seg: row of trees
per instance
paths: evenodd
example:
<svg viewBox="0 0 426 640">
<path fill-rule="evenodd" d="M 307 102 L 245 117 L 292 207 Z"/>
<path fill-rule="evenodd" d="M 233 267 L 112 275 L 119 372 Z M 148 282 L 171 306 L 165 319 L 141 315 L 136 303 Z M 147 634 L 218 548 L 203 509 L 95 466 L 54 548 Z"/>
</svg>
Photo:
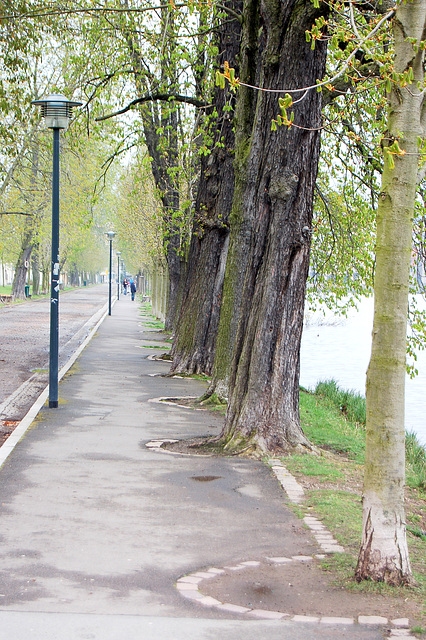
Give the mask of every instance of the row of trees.
<svg viewBox="0 0 426 640">
<path fill-rule="evenodd" d="M 0 78 L 0 101 L 2 149 L 0 156 L 0 258 L 3 264 L 15 264 L 15 272 L 12 292 L 15 298 L 22 298 L 30 275 L 34 293 L 47 290 L 50 267 L 51 153 L 51 133 L 42 129 L 38 114 L 30 102 L 47 93 L 61 92 L 71 96 L 80 89 L 82 83 L 90 83 L 90 41 L 74 39 L 72 31 L 80 30 L 78 15 L 71 17 L 62 30 L 59 15 L 46 10 L 44 3 L 6 3 L 2 5 L 0 28 L 2 74 Z M 108 261 L 105 234 L 115 223 L 118 211 L 128 211 L 132 204 L 130 189 L 126 200 L 118 186 L 129 179 L 126 162 L 111 162 L 122 155 L 139 138 L 135 134 L 129 144 L 122 138 L 129 139 L 128 133 L 112 121 L 98 126 L 79 118 L 61 140 L 61 272 L 67 271 L 72 283 L 78 283 L 79 273 L 94 274 L 105 269 Z M 140 254 L 124 249 L 123 254 L 129 268 L 140 268 Z M 155 198 L 150 190 L 151 208 L 155 208 Z M 42 14 L 30 17 L 31 8 Z M 150 261 L 149 249 L 143 259 Z"/>
<path fill-rule="evenodd" d="M 406 320 L 414 216 L 417 223 L 419 246 L 423 246 L 423 211 L 416 215 L 417 166 L 424 162 L 425 96 L 424 66 L 426 1 L 366 3 L 308 0 L 227 0 L 219 5 L 161 5 L 125 0 L 118 5 L 83 2 L 66 13 L 61 5 L 32 2 L 4 17 L 3 23 L 42 25 L 64 48 L 73 39 L 61 88 L 80 89 L 90 130 L 100 131 L 95 124 L 119 115 L 124 126 L 121 141 L 114 127 L 108 135 L 117 142 L 112 158 L 134 146 L 137 168 L 120 187 L 120 196 L 133 204 L 128 214 L 116 218 L 121 241 L 144 247 L 141 256 L 160 254 L 168 266 L 169 284 L 166 327 L 174 332 L 172 372 L 207 372 L 213 376 L 209 393 L 228 399 L 228 412 L 220 440 L 227 451 L 248 450 L 279 454 L 291 449 L 312 450 L 299 425 L 299 352 L 312 243 L 314 237 L 313 279 L 316 293 L 330 303 L 349 293 L 356 296 L 371 290 L 374 256 L 371 235 L 375 208 L 379 208 L 375 287 L 376 303 L 373 354 L 368 376 L 367 472 L 364 493 L 364 536 L 356 575 L 395 583 L 411 581 L 403 517 L 403 378 L 405 374 Z M 325 151 L 319 174 L 321 134 Z"/>
</svg>

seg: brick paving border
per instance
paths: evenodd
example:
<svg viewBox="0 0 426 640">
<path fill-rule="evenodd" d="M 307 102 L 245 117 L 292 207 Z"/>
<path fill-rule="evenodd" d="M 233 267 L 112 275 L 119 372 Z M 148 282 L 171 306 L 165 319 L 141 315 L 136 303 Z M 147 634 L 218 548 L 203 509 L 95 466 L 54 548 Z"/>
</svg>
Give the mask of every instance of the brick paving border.
<svg viewBox="0 0 426 640">
<path fill-rule="evenodd" d="M 197 571 L 179 578 L 176 583 L 176 588 L 184 598 L 194 601 L 203 606 L 241 615 L 246 615 L 251 618 L 270 620 L 275 619 L 283 619 L 295 622 L 340 625 L 351 625 L 355 624 L 383 626 L 392 625 L 389 630 L 391 639 L 401 637 L 407 640 L 416 640 L 409 632 L 409 619 L 403 618 L 390 620 L 382 616 L 366 615 L 360 615 L 356 618 L 350 617 L 315 616 L 292 614 L 280 611 L 261 609 L 254 609 L 227 602 L 222 602 L 213 597 L 204 595 L 202 591 L 202 586 L 205 581 L 230 572 L 239 572 L 249 568 L 260 566 L 262 562 L 253 560 L 242 562 L 233 566 L 226 566 L 222 568 L 211 567 L 206 570 Z M 272 565 L 292 563 L 308 562 L 324 557 L 320 555 L 313 556 L 269 557 L 265 561 Z"/>
<path fill-rule="evenodd" d="M 341 625 L 350 625 L 354 624 L 383 626 L 392 625 L 389 631 L 389 638 L 403 638 L 407 640 L 417 640 L 410 634 L 408 618 L 401 618 L 390 620 L 381 616 L 360 615 L 356 618 L 345 617 L 295 615 L 284 612 L 261 609 L 253 609 L 226 602 L 222 602 L 210 596 L 204 595 L 200 588 L 205 581 L 231 571 L 236 572 L 252 567 L 260 566 L 262 562 L 255 560 L 249 560 L 233 566 L 226 566 L 222 568 L 211 567 L 206 570 L 197 571 L 179 578 L 176 582 L 176 588 L 183 597 L 196 602 L 203 606 L 258 619 L 286 619 L 294 622 Z M 292 563 L 310 562 L 316 559 L 325 559 L 325 554 L 345 552 L 343 548 L 321 522 L 315 516 L 306 516 L 302 519 L 312 533 L 321 549 L 322 553 L 313 556 L 267 557 L 264 562 L 274 565 L 280 565 Z M 288 471 L 280 459 L 276 458 L 270 458 L 268 463 L 291 502 L 299 505 L 304 499 L 304 489 Z M 165 453 L 173 453 L 162 448 L 162 444 L 168 442 L 177 442 L 177 440 L 161 439 L 156 439 L 145 444 L 150 450 Z M 150 401 L 165 401 L 162 397 Z"/>
<path fill-rule="evenodd" d="M 296 504 L 300 504 L 304 499 L 304 489 L 288 471 L 280 459 L 276 458 L 269 458 L 268 463 L 287 495 L 290 501 Z M 318 544 L 324 553 L 343 553 L 344 549 L 333 537 L 331 533 L 326 528 L 315 516 L 305 516 L 303 519 L 304 522 L 311 531 Z"/>
</svg>

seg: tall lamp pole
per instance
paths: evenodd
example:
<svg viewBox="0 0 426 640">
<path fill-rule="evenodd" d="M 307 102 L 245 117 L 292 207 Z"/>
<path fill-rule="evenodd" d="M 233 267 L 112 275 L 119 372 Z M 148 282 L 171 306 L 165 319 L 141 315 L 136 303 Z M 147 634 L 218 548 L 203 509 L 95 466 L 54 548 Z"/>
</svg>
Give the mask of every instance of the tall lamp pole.
<svg viewBox="0 0 426 640">
<path fill-rule="evenodd" d="M 119 251 L 116 252 L 117 258 L 117 300 L 119 300 L 120 288 L 120 258 L 121 252 Z"/>
<path fill-rule="evenodd" d="M 113 239 L 115 236 L 115 232 L 111 231 L 110 231 L 106 234 L 109 240 L 110 245 L 109 264 L 109 308 L 108 315 L 112 316 L 111 315 L 111 304 L 112 282 L 112 245 Z"/>
<path fill-rule="evenodd" d="M 72 107 L 81 106 L 81 102 L 70 101 L 63 95 L 55 94 L 39 100 L 32 101 L 33 104 L 41 107 L 41 113 L 47 128 L 53 129 L 53 160 L 52 183 L 52 224 L 51 257 L 51 295 L 50 318 L 50 343 L 49 366 L 49 408 L 58 408 L 58 381 L 59 359 L 59 227 L 59 185 L 60 165 L 59 161 L 60 151 L 60 130 L 66 130 L 72 117 Z"/>
</svg>

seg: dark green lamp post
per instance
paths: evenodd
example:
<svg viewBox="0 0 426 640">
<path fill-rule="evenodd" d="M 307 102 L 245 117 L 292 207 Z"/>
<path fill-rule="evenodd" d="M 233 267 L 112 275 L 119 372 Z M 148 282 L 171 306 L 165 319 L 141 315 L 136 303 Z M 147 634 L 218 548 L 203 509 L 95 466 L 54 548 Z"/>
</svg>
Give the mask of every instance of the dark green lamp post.
<svg viewBox="0 0 426 640">
<path fill-rule="evenodd" d="M 59 162 L 60 150 L 60 130 L 66 130 L 71 119 L 73 107 L 81 106 L 81 102 L 70 101 L 64 95 L 54 94 L 31 103 L 41 107 L 41 114 L 44 119 L 46 128 L 53 129 L 53 160 L 52 183 L 52 229 L 51 252 L 51 295 L 50 318 L 50 345 L 49 368 L 49 408 L 58 408 L 58 381 L 59 359 L 59 262 L 59 186 L 60 166 Z"/>
</svg>

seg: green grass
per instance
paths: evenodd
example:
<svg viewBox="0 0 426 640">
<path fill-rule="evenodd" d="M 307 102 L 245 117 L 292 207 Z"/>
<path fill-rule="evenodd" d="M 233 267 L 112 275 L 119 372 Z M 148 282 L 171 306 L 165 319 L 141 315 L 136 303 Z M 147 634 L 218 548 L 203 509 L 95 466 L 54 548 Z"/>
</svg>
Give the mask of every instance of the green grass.
<svg viewBox="0 0 426 640">
<path fill-rule="evenodd" d="M 407 474 L 406 481 L 409 486 L 420 488 L 424 491 L 426 491 L 426 449 L 420 445 L 415 434 L 413 433 L 407 433 L 406 438 L 406 472 Z"/>
<path fill-rule="evenodd" d="M 332 378 L 331 380 L 319 382 L 315 389 L 315 394 L 327 397 L 350 421 L 365 425 L 366 419 L 366 407 L 365 398 L 360 394 L 354 391 L 342 390 Z"/>
<path fill-rule="evenodd" d="M 413 434 L 406 434 L 407 474 L 406 507 L 407 537 L 413 573 L 417 586 L 410 588 L 394 588 L 387 585 L 365 581 L 359 584 L 355 582 L 354 575 L 362 532 L 362 506 L 361 502 L 365 443 L 365 428 L 363 423 L 349 418 L 349 414 L 358 418 L 362 413 L 351 409 L 350 391 L 343 395 L 334 383 L 319 386 L 319 393 L 311 393 L 301 390 L 300 405 L 302 428 L 312 443 L 318 447 L 317 456 L 293 454 L 283 460 L 284 464 L 305 488 L 305 501 L 294 509 L 299 517 L 309 514 L 316 515 L 345 549 L 345 553 L 332 555 L 322 562 L 323 570 L 333 572 L 337 584 L 350 590 L 387 595 L 402 599 L 410 598 L 418 603 L 420 621 L 424 626 L 426 619 L 426 592 L 425 459 L 426 453 Z M 355 406 L 361 401 L 356 393 Z"/>
<path fill-rule="evenodd" d="M 140 305 L 142 312 L 153 317 L 152 314 L 152 304 L 149 302 L 142 302 Z"/>
<path fill-rule="evenodd" d="M 312 442 L 333 452 L 346 455 L 350 458 L 360 462 L 364 462 L 365 438 L 364 428 L 357 423 L 351 423 L 342 413 L 332 400 L 324 396 L 301 391 L 300 396 L 300 414 L 304 432 Z"/>
<path fill-rule="evenodd" d="M 144 321 L 144 326 L 146 326 L 152 328 L 156 328 L 164 330 L 165 327 L 164 322 L 159 321 L 161 320 L 150 320 L 148 321 Z"/>
<path fill-rule="evenodd" d="M 341 390 L 334 380 L 318 382 L 313 395 L 314 399 L 320 397 L 327 401 L 327 409 L 334 406 L 339 417 L 343 416 L 347 418 L 347 422 L 338 422 L 342 430 L 340 434 L 334 429 L 328 444 L 325 437 L 318 433 L 318 429 L 312 435 L 313 441 L 340 453 L 346 453 L 350 456 L 354 455 L 355 459 L 363 462 L 364 438 L 364 433 L 366 418 L 366 405 L 365 398 L 357 392 Z M 406 433 L 406 482 L 408 486 L 420 488 L 426 491 L 426 449 L 419 443 L 415 434 Z M 320 431 L 324 429 L 324 418 L 321 414 L 321 409 L 324 405 L 320 404 L 315 413 L 316 426 Z M 301 394 L 301 418 L 304 410 L 302 404 L 309 404 L 303 402 L 304 393 Z M 309 435 L 309 420 L 307 420 L 307 435 Z M 334 423 L 334 418 L 330 417 L 330 423 Z M 311 406 L 307 411 L 314 411 Z"/>
<path fill-rule="evenodd" d="M 343 472 L 334 464 L 325 460 L 320 457 L 303 455 L 292 455 L 290 460 L 286 460 L 286 465 L 293 474 L 296 471 L 306 476 L 315 477 L 320 482 L 324 482 L 330 479 L 337 480 L 344 480 L 345 476 Z"/>
<path fill-rule="evenodd" d="M 0 286 L 0 295 L 10 295 L 12 291 L 12 286 L 10 285 L 6 285 L 8 286 Z"/>
<path fill-rule="evenodd" d="M 168 349 L 172 348 L 168 345 L 148 345 L 144 344 L 139 346 L 141 346 L 141 348 L 154 349 Z"/>
</svg>

